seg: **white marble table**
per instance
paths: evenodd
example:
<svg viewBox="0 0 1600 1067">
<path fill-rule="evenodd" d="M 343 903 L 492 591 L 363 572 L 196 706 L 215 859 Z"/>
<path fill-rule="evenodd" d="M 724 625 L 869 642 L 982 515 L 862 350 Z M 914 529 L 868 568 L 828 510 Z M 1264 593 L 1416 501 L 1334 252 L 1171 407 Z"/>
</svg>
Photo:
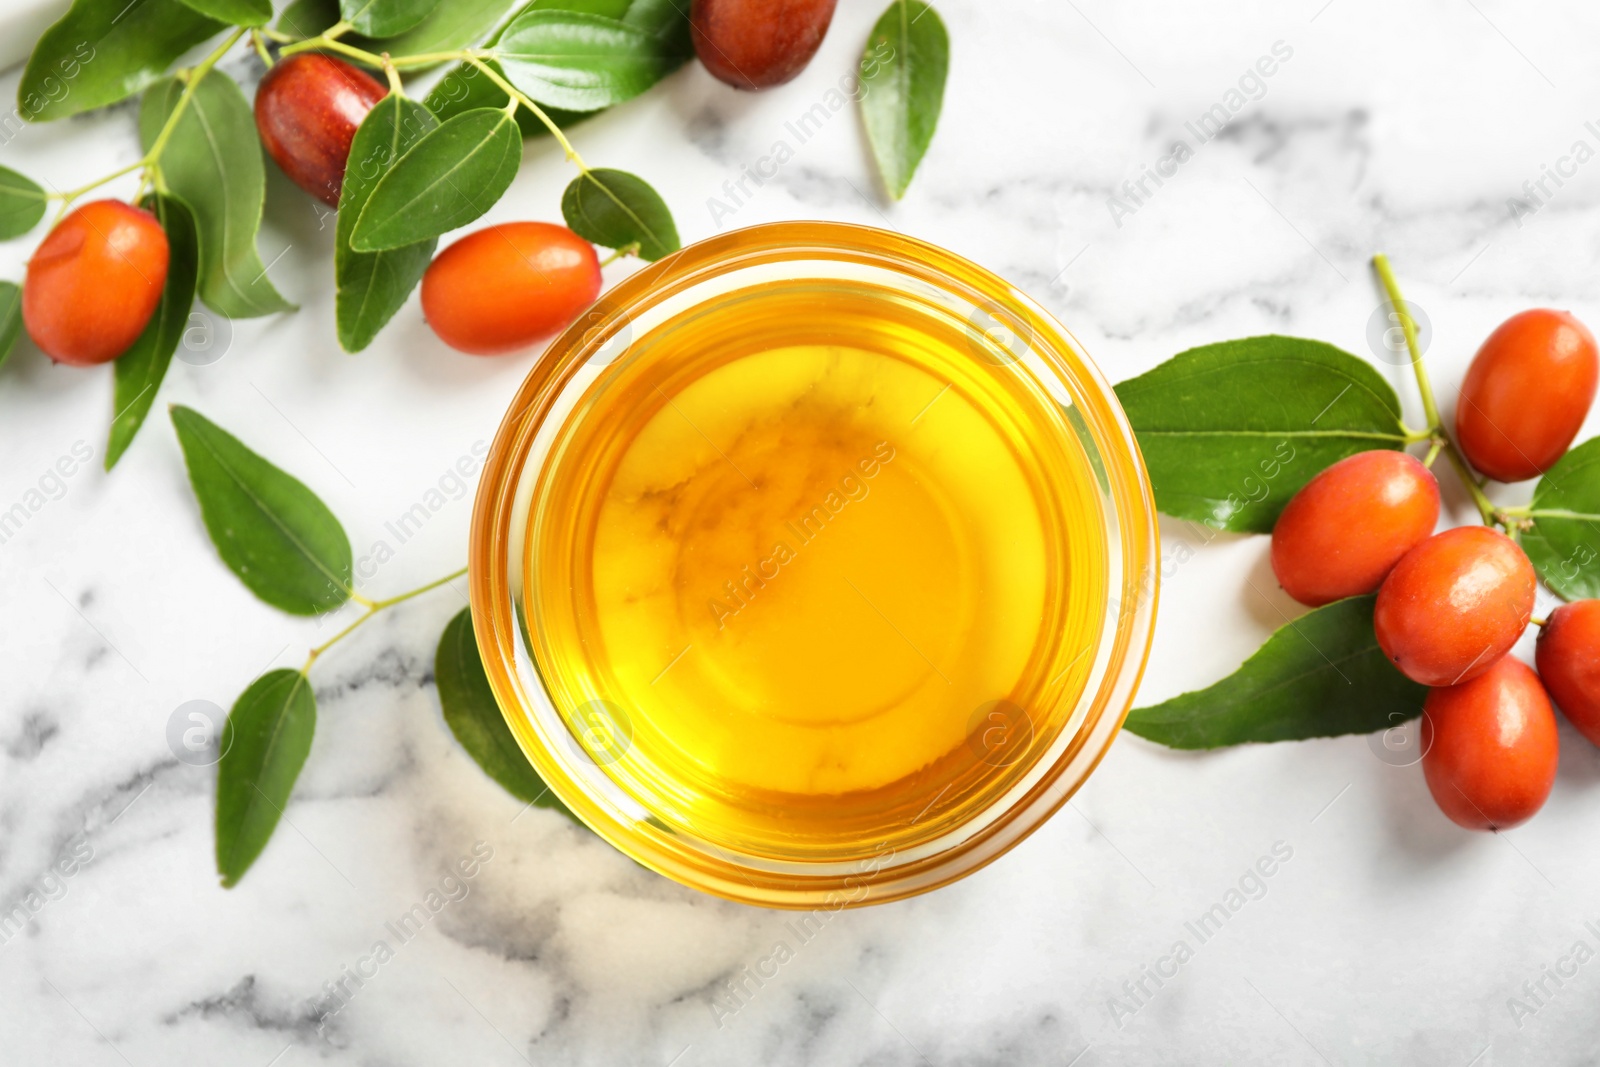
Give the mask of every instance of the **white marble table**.
<svg viewBox="0 0 1600 1067">
<path fill-rule="evenodd" d="M 1071 806 L 995 866 L 931 896 L 837 916 L 729 1019 L 712 1010 L 728 983 L 770 954 L 788 916 L 715 901 L 648 873 L 554 813 L 527 812 L 483 776 L 447 735 L 430 673 L 434 641 L 463 594 L 448 589 L 388 614 L 317 665 L 320 730 L 285 824 L 239 889 L 218 888 L 211 855 L 213 772 L 176 761 L 165 736 L 174 708 L 196 698 L 225 705 L 267 665 L 291 665 L 336 622 L 291 621 L 250 597 L 207 544 L 168 424 L 155 416 L 112 476 L 100 472 L 111 376 L 55 367 L 26 345 L 0 373 L 0 506 L 10 506 L 76 446 L 94 454 L 0 551 L 0 908 L 42 897 L 28 928 L 0 944 L 0 1058 L 9 1063 L 772 1065 L 1243 1063 L 1563 1064 L 1595 1062 L 1600 961 L 1600 753 L 1563 725 L 1561 770 L 1548 808 L 1529 826 L 1497 837 L 1459 832 L 1434 809 L 1417 768 L 1391 766 L 1361 737 L 1181 756 L 1127 736 Z M 1497 321 L 1530 304 L 1566 307 L 1599 326 L 1600 163 L 1586 163 L 1519 225 L 1506 204 L 1581 140 L 1600 149 L 1600 12 L 1575 1 L 1535 10 L 1503 0 L 1347 0 L 1210 4 L 941 0 L 955 52 L 942 127 L 907 200 L 891 208 L 877 196 L 854 113 L 838 114 L 732 216 L 714 220 L 708 202 L 849 68 L 880 4 L 845 0 L 818 58 L 797 82 L 764 96 L 735 95 L 695 67 L 578 131 L 587 158 L 647 174 L 673 206 L 686 240 L 758 221 L 813 217 L 887 225 L 948 246 L 1014 279 L 1062 317 L 1116 380 L 1196 343 L 1273 331 L 1319 337 L 1368 356 L 1367 321 L 1380 301 L 1365 260 L 1383 248 L 1434 326 L 1430 357 L 1448 410 L 1470 353 Z M 224 356 L 210 365 L 174 364 L 163 398 L 195 405 L 309 482 L 343 518 L 359 554 L 492 430 L 533 355 L 485 361 L 451 354 L 424 328 L 415 299 L 368 352 L 347 357 L 333 344 L 331 231 L 304 196 L 274 175 L 261 245 L 298 314 L 234 324 Z M 1145 698 L 1163 698 L 1226 674 L 1295 608 L 1272 583 L 1265 539 L 1222 537 L 1184 557 L 1167 582 Z M 136 158 L 134 111 L 126 105 L 0 144 L 0 160 L 63 186 Z M 378 594 L 408 588 L 459 566 L 470 519 L 467 497 L 441 507 L 368 584 Z M 553 216 L 568 171 L 540 146 L 490 220 Z M 481 840 L 493 858 L 409 941 L 387 930 Z M 1188 132 L 1278 42 L 1292 51 L 1212 140 Z M 398 947 L 319 1033 L 313 1001 L 383 939 Z M 1182 136 L 1193 154 L 1141 203 L 1124 192 Z M 1243 880 L 1252 897 L 1203 942 L 1186 927 Z M 32 239 L 0 245 L 0 276 L 18 278 Z M 1512 997 L 1544 979 L 1536 1011 L 1512 1013 Z M 1384 364 L 1416 419 L 1415 393 L 1399 368 Z M 1463 522 L 1471 507 L 1451 488 L 1446 507 Z M 1277 849 L 1271 878 L 1245 877 Z M 1192 535 L 1165 524 L 1168 552 Z"/>
</svg>

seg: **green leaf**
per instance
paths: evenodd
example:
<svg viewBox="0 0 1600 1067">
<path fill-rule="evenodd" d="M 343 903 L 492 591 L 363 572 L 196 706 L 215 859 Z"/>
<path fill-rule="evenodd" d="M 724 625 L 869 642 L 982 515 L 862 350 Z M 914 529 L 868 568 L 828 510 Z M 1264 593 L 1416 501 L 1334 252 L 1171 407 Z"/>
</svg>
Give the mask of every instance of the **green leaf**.
<svg viewBox="0 0 1600 1067">
<path fill-rule="evenodd" d="M 475 44 L 489 35 L 514 6 L 511 0 L 441 0 L 430 13 L 414 27 L 383 42 L 382 48 L 369 50 L 386 51 L 395 56 L 427 54 L 455 50 Z M 367 47 L 366 38 L 354 38 L 349 42 L 359 47 Z M 409 67 L 408 73 L 425 68 Z"/>
<path fill-rule="evenodd" d="M 373 252 L 400 247 L 427 240 L 479 218 L 505 193 L 520 166 L 521 136 L 511 116 L 497 109 L 477 109 L 455 116 L 418 140 L 378 181 L 356 223 L 349 245 L 358 252 Z"/>
<path fill-rule="evenodd" d="M 580 236 L 593 243 L 615 249 L 637 244 L 641 259 L 653 261 L 678 250 L 681 246 L 672 216 L 664 201 L 649 184 L 632 174 L 615 169 L 597 169 L 581 174 L 568 185 L 562 197 L 562 212 L 569 227 Z"/>
<path fill-rule="evenodd" d="M 1115 388 L 1135 432 L 1151 478 L 1158 508 L 1167 515 L 1202 522 L 1218 530 L 1269 533 L 1284 505 L 1307 481 L 1332 463 L 1367 449 L 1404 447 L 1399 401 L 1391 385 L 1370 365 L 1344 351 L 1318 341 L 1270 335 L 1203 346 L 1182 353 L 1142 375 Z"/>
<path fill-rule="evenodd" d="M 681 24 L 687 34 L 688 18 L 687 7 L 678 0 L 529 0 L 516 14 L 534 10 L 584 13 L 628 23 L 653 33 L 664 32 L 668 27 Z"/>
<path fill-rule="evenodd" d="M 879 19 L 870 34 L 860 62 L 862 115 L 869 142 L 887 191 L 897 200 L 904 194 L 933 137 L 941 111 L 949 58 L 949 36 L 936 10 L 920 0 L 895 0 Z"/>
<path fill-rule="evenodd" d="M 3 366 L 13 350 L 21 334 L 23 325 L 21 313 L 21 289 L 15 283 L 0 281 L 0 366 Z"/>
<path fill-rule="evenodd" d="M 1266 742 L 1374 732 L 1420 715 L 1428 689 L 1400 674 L 1378 645 L 1372 623 L 1375 596 L 1362 596 L 1339 601 L 1314 610 L 1280 628 L 1235 673 L 1213 685 L 1131 713 L 1124 724 L 1127 731 L 1174 748 L 1203 749 L 1249 742 Z"/>
<path fill-rule="evenodd" d="M 174 405 L 170 411 L 205 525 L 224 563 L 262 600 L 291 614 L 315 615 L 340 606 L 351 596 L 352 554 L 346 534 L 336 517 L 310 489 L 251 450 L 221 428 L 190 408 Z"/>
<path fill-rule="evenodd" d="M 436 652 L 435 673 L 444 719 L 460 744 L 488 775 L 519 800 L 571 815 L 534 769 L 511 732 L 492 691 L 475 638 L 470 609 L 464 609 L 447 624 Z"/>
<path fill-rule="evenodd" d="M 667 57 L 668 71 L 675 69 L 693 55 L 687 7 L 676 0 L 534 0 L 517 10 L 516 15 L 535 10 L 584 12 L 620 21 L 655 36 L 661 53 Z M 505 107 L 510 97 L 471 64 L 458 64 L 433 88 L 426 100 L 427 106 L 442 121 L 475 107 Z M 546 126 L 526 108 L 518 108 L 516 118 L 524 139 L 549 135 Z M 548 105 L 543 109 L 557 126 L 564 129 L 592 115 L 594 111 L 570 111 Z M 453 42 L 406 49 L 410 51 L 429 52 L 462 46 Z M 506 73 L 494 60 L 485 62 L 502 76 Z M 500 39 L 498 31 L 485 43 L 492 46 Z M 447 7 L 453 10 L 455 5 L 442 4 L 435 17 Z"/>
<path fill-rule="evenodd" d="M 316 724 L 316 702 L 309 679 L 299 671 L 279 668 L 258 678 L 237 700 L 228 717 L 221 736 L 222 755 L 218 763 L 215 839 L 217 869 L 224 887 L 233 887 L 261 854 L 278 823 L 310 749 Z"/>
<path fill-rule="evenodd" d="M 1572 449 L 1544 474 L 1535 489 L 1531 506 L 1532 529 L 1523 532 L 1522 544 L 1536 570 L 1551 589 L 1566 600 L 1600 598 L 1600 438 L 1594 438 Z"/>
<path fill-rule="evenodd" d="M 340 9 L 343 20 L 349 23 L 357 33 L 373 38 L 389 38 L 414 28 L 434 10 L 440 0 L 340 0 Z"/>
<path fill-rule="evenodd" d="M 264 26 L 271 20 L 273 12 L 271 0 L 181 0 L 184 4 L 203 14 L 231 25 L 253 27 Z"/>
<path fill-rule="evenodd" d="M 468 110 L 487 108 L 504 109 L 510 97 L 474 66 L 463 63 L 445 75 L 435 86 L 425 100 L 426 105 L 442 123 Z M 548 129 L 527 107 L 519 107 L 514 114 L 523 140 L 550 135 Z M 544 111 L 558 127 L 564 129 L 592 116 L 596 112 L 572 112 L 545 106 Z M 485 64 L 503 77 L 504 72 L 495 61 L 489 60 Z"/>
<path fill-rule="evenodd" d="M 339 21 L 340 15 L 338 0 L 295 0 L 283 9 L 275 28 L 281 32 L 291 34 L 302 40 L 319 35 Z"/>
<path fill-rule="evenodd" d="M 150 410 L 173 355 L 187 327 L 195 293 L 199 254 L 193 216 L 184 204 L 172 196 L 151 195 L 142 204 L 158 217 L 169 244 L 168 270 L 160 302 L 140 336 L 128 350 L 114 362 L 114 414 L 109 433 L 104 466 L 109 472 L 130 444 Z"/>
<path fill-rule="evenodd" d="M 233 79 L 214 71 L 197 84 L 188 105 L 176 123 L 159 164 L 166 187 L 192 210 L 199 242 L 200 262 L 199 298 L 220 315 L 235 318 L 253 317 L 293 309 L 269 281 L 255 243 L 263 211 L 265 177 L 262 153 L 250 105 Z M 140 112 L 141 141 L 148 151 L 182 92 L 176 78 L 147 91 Z"/>
<path fill-rule="evenodd" d="M 175 0 L 76 0 L 66 14 L 43 34 L 34 49 L 18 87 L 19 114 L 31 121 L 54 120 L 120 101 L 157 81 L 180 56 L 223 29 L 224 25 Z"/>
<path fill-rule="evenodd" d="M 406 300 L 423 275 L 437 245 L 436 237 L 386 251 L 367 253 L 353 251 L 348 244 L 361 211 L 379 180 L 412 145 L 439 124 L 423 105 L 393 93 L 380 100 L 362 122 L 353 139 L 339 205 L 335 249 L 336 317 L 339 342 L 346 351 L 355 352 L 366 347 Z"/>
<path fill-rule="evenodd" d="M 7 240 L 21 235 L 32 229 L 44 215 L 47 204 L 47 196 L 42 188 L 21 174 L 8 168 L 0 167 L 0 240 Z"/>
<path fill-rule="evenodd" d="M 687 40 L 672 23 L 662 29 L 584 12 L 540 7 L 520 13 L 503 31 L 495 48 L 500 65 L 513 85 L 538 102 L 573 111 L 598 111 L 639 95 L 685 61 Z"/>
<path fill-rule="evenodd" d="M 625 5 L 627 10 L 618 17 L 625 23 L 639 28 L 659 39 L 661 48 L 667 55 L 680 56 L 686 60 L 694 54 L 690 26 L 689 7 L 678 0 L 630 0 Z M 559 6 L 575 10 L 584 10 L 590 5 L 582 0 L 543 0 L 540 6 L 549 7 Z M 590 0 L 599 5 L 609 7 L 622 2 L 622 0 Z M 597 10 L 604 15 L 610 12 Z"/>
<path fill-rule="evenodd" d="M 692 42 L 689 37 L 689 6 L 678 0 L 531 0 L 516 13 L 538 10 L 584 13 L 626 23 L 656 35 L 668 36 L 681 33 L 682 48 L 692 55 Z"/>
</svg>

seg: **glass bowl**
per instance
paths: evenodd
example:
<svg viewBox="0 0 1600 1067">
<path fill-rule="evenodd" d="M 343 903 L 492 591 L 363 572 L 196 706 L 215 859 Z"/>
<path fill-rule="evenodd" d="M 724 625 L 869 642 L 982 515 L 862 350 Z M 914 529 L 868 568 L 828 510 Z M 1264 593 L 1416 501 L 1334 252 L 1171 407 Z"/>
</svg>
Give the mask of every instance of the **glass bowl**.
<svg viewBox="0 0 1600 1067">
<path fill-rule="evenodd" d="M 648 266 L 616 286 L 550 345 L 521 386 L 494 439 L 476 497 L 469 555 L 472 616 L 487 675 L 508 724 L 533 767 L 567 808 L 596 833 L 644 866 L 694 888 L 747 904 L 800 909 L 835 909 L 888 901 L 934 889 L 978 869 L 1017 844 L 1070 798 L 1103 757 L 1128 711 L 1148 654 L 1156 609 L 1159 551 L 1152 495 L 1137 445 L 1112 389 L 1065 329 L 1035 303 L 997 276 L 943 249 L 890 232 L 832 222 L 766 224 L 711 238 Z M 967 342 L 973 374 L 1005 376 L 1049 407 L 1054 438 L 1041 444 L 1081 458 L 1089 495 L 1077 505 L 1094 537 L 1096 603 L 1072 680 L 1048 708 L 1003 709 L 973 723 L 972 744 L 1025 736 L 1026 748 L 1006 756 L 1007 774 L 975 803 L 932 808 L 940 817 L 915 818 L 900 832 L 870 840 L 796 841 L 794 847 L 750 846 L 704 830 L 677 805 L 647 797 L 621 770 L 630 735 L 626 712 L 598 700 L 579 706 L 553 678 L 544 620 L 528 610 L 534 543 L 529 523 L 563 520 L 544 514 L 546 485 L 561 464 L 579 462 L 565 446 L 568 423 L 590 410 L 622 369 L 653 358 L 655 341 L 689 320 L 702 321 L 737 302 L 746 312 L 769 293 L 809 285 L 858 287 Z M 1035 733 L 1034 719 L 1052 726 Z"/>
</svg>

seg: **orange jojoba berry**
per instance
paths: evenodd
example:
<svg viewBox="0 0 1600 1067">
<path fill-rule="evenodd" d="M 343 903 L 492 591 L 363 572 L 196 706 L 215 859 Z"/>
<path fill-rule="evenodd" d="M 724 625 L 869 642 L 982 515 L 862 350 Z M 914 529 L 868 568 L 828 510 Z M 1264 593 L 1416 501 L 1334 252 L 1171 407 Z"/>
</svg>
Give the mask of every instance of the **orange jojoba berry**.
<svg viewBox="0 0 1600 1067">
<path fill-rule="evenodd" d="M 22 312 L 27 331 L 38 347 L 58 362 L 78 366 L 99 364 L 118 358 L 139 337 L 160 301 L 168 270 L 169 244 L 155 215 L 120 200 L 99 200 L 82 205 L 66 215 L 37 248 L 29 262 L 22 295 Z"/>
<path fill-rule="evenodd" d="M 1551 704 L 1535 672 L 1516 658 L 1506 655 L 1470 682 L 1432 690 L 1426 701 L 1420 737 L 1425 778 L 1436 803 L 1451 820 L 1468 829 L 1501 830 L 1523 823 L 1542 807 L 1552 789 L 1558 765 L 1559 739 Z"/>
<path fill-rule="evenodd" d="M 1510 650 L 1531 620 L 1536 588 L 1536 574 L 1524 551 L 1506 536 L 1483 525 L 1450 529 L 1424 540 L 1400 559 L 1379 590 L 1374 617 L 1375 636 L 1382 650 L 1409 678 L 1429 686 L 1454 686 L 1481 675 Z"/>
<path fill-rule="evenodd" d="M 1345 458 L 1319 473 L 1292 498 L 1280 516 L 1272 533 L 1271 564 L 1280 584 L 1293 599 L 1312 607 L 1375 591 L 1396 564 L 1408 551 L 1433 532 L 1440 512 L 1439 486 L 1431 472 L 1412 456 L 1392 450 L 1373 450 Z"/>
<path fill-rule="evenodd" d="M 462 352 L 483 355 L 497 354 L 522 348 L 567 326 L 600 293 L 601 271 L 594 248 L 566 227 L 542 222 L 517 222 L 491 226 L 463 237 L 438 254 L 425 272 L 421 289 L 422 306 L 428 323 L 445 343 Z"/>
</svg>

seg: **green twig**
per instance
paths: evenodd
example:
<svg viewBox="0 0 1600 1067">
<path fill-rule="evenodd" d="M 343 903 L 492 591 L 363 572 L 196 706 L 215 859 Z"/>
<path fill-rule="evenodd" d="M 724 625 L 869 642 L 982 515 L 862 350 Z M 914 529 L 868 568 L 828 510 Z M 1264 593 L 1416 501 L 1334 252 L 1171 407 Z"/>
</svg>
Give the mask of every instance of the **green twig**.
<svg viewBox="0 0 1600 1067">
<path fill-rule="evenodd" d="M 386 52 L 385 52 L 382 56 L 382 68 L 388 83 L 391 94 L 398 98 L 404 99 L 405 95 L 398 70 Z"/>
<path fill-rule="evenodd" d="M 80 187 L 65 191 L 57 191 L 47 194 L 48 198 L 62 200 L 66 205 L 84 194 L 119 177 L 148 166 L 148 156 L 114 171 Z"/>
<path fill-rule="evenodd" d="M 640 247 L 639 242 L 631 242 L 615 250 L 598 264 L 602 268 L 621 258 L 638 254 Z"/>
<path fill-rule="evenodd" d="M 304 665 L 301 669 L 301 674 L 306 674 L 319 656 L 364 624 L 381 611 L 437 588 L 465 574 L 468 569 L 464 567 L 459 570 L 427 584 L 389 598 L 373 600 L 352 593 L 352 599 L 366 606 L 367 610 L 324 643 L 312 648 Z"/>
<path fill-rule="evenodd" d="M 1441 450 L 1446 455 L 1464 483 L 1485 524 L 1492 525 L 1498 522 L 1510 526 L 1484 492 L 1474 473 L 1444 428 L 1417 338 L 1414 318 L 1402 296 L 1386 255 L 1379 253 L 1373 257 L 1373 266 L 1400 321 L 1433 442 L 1426 462 L 1430 465 Z"/>
<path fill-rule="evenodd" d="M 1402 297 L 1386 256 L 1380 253 L 1373 257 L 1373 265 L 1398 316 L 1416 377 L 1425 413 L 1430 430 L 1437 432 L 1442 426 L 1430 380 L 1423 362 L 1415 327 L 1415 321 Z"/>
<path fill-rule="evenodd" d="M 377 613 L 375 609 L 369 607 L 365 613 L 337 633 L 327 641 L 320 645 L 313 647 L 309 652 L 307 660 L 301 669 L 301 674 L 306 674 L 319 656 L 330 647 L 338 642 L 370 619 Z"/>
<path fill-rule="evenodd" d="M 111 181 L 137 170 L 146 171 L 138 189 L 141 194 L 147 184 L 153 183 L 158 190 L 164 189 L 158 170 L 159 160 L 196 88 L 223 56 L 248 32 L 242 27 L 236 29 L 211 53 L 192 69 L 176 71 L 175 75 L 184 85 L 178 100 L 149 149 L 141 159 L 84 185 L 64 192 L 49 193 L 49 198 L 62 200 L 61 213 L 65 212 L 72 202 L 81 196 Z"/>
<path fill-rule="evenodd" d="M 428 53 L 419 53 L 396 58 L 395 62 L 403 68 L 426 66 L 455 61 L 469 62 L 474 59 L 493 58 L 495 54 L 492 49 L 460 49 L 456 50 Z"/>
<path fill-rule="evenodd" d="M 337 53 L 375 67 L 380 67 L 382 62 L 379 55 L 347 44 L 336 39 L 330 33 L 326 32 L 318 36 L 301 40 L 285 46 L 279 51 L 280 59 L 307 51 L 327 51 Z"/>
<path fill-rule="evenodd" d="M 477 55 L 467 55 L 464 60 L 485 75 L 515 103 L 529 110 L 548 130 L 563 150 L 567 158 L 574 163 L 582 173 L 589 174 L 589 169 L 563 132 L 543 109 L 494 70 Z"/>
<path fill-rule="evenodd" d="M 260 29 L 251 29 L 250 34 L 251 42 L 259 57 L 269 70 L 273 67 L 274 61 L 266 45 L 265 40 Z"/>
<path fill-rule="evenodd" d="M 182 71 L 177 73 L 184 86 L 179 98 L 146 155 L 145 166 L 155 166 L 169 141 L 181 116 L 187 108 L 197 86 L 210 72 L 216 64 L 240 39 L 246 32 L 244 28 L 238 28 L 226 38 L 222 44 L 195 67 L 186 72 Z"/>
<path fill-rule="evenodd" d="M 1441 431 L 1438 439 L 1440 446 L 1465 485 L 1485 524 L 1492 525 L 1503 520 L 1502 516 L 1477 482 L 1471 469 L 1454 444 L 1445 437 Z"/>
<path fill-rule="evenodd" d="M 337 40 L 337 35 L 331 30 L 313 37 L 293 41 L 280 50 L 280 57 L 308 51 L 330 51 L 373 67 L 384 67 L 387 54 L 377 53 Z M 388 57 L 387 61 L 400 69 L 428 66 L 454 61 L 468 62 L 476 58 L 494 58 L 493 49 L 457 49 L 453 50 Z"/>
<path fill-rule="evenodd" d="M 437 588 L 466 574 L 469 568 L 464 567 L 441 578 L 409 591 L 395 596 L 375 601 L 373 604 L 374 610 L 381 610 L 396 605 Z"/>
</svg>

